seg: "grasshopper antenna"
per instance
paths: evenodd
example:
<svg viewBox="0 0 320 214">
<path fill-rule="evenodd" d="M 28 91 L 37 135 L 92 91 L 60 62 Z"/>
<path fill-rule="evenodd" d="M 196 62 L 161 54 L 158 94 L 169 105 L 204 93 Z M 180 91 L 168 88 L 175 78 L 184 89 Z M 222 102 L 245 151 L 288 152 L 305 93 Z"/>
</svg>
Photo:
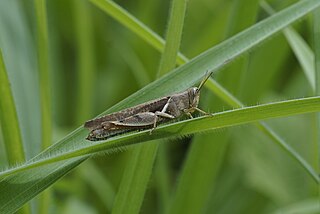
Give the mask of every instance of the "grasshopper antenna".
<svg viewBox="0 0 320 214">
<path fill-rule="evenodd" d="M 213 72 L 212 71 L 210 72 L 207 71 L 204 78 L 203 79 L 200 84 L 198 88 L 197 87 L 197 92 L 199 92 L 205 83 L 209 78 L 212 74 Z"/>
</svg>

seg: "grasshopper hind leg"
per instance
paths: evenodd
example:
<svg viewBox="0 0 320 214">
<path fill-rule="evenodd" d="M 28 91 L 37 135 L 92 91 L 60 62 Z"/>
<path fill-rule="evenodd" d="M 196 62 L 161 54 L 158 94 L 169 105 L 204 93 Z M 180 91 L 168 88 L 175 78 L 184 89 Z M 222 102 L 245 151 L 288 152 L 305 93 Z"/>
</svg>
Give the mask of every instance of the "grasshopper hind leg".
<svg viewBox="0 0 320 214">
<path fill-rule="evenodd" d="M 153 123 L 153 128 L 150 130 L 150 134 L 152 134 L 152 133 L 155 129 L 157 126 L 157 124 L 159 120 L 159 118 L 174 119 L 176 118 L 174 116 L 164 112 L 156 111 L 155 113 L 155 117 Z"/>
</svg>

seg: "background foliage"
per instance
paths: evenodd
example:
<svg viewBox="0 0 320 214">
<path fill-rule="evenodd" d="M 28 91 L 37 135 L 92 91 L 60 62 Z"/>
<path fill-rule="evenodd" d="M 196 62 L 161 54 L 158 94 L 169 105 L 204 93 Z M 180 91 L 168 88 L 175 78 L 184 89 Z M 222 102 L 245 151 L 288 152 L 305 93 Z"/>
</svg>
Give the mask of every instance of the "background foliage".
<svg viewBox="0 0 320 214">
<path fill-rule="evenodd" d="M 79 0 L 46 0 L 46 14 L 40 13 L 42 1 L 1 0 L 0 5 L 0 46 L 9 79 L 17 113 L 25 157 L 29 160 L 39 154 L 48 144 L 42 135 L 52 138 L 52 143 L 57 142 L 88 120 L 111 107 L 156 79 L 170 67 L 170 58 L 175 57 L 179 48 L 171 44 L 161 56 L 163 46 L 155 33 L 162 37 L 180 44 L 179 65 L 196 56 L 267 17 L 275 11 L 279 11 L 297 2 L 293 0 L 274 0 L 266 2 L 255 0 L 189 0 L 183 10 L 184 1 L 175 0 L 177 11 L 169 0 L 133 1 Z M 63 173 L 54 171 L 62 164 L 56 160 L 47 168 L 40 169 L 34 177 L 22 173 L 10 180 L 14 185 L 1 177 L 1 188 L 12 192 L 1 191 L 0 203 L 3 210 L 15 211 L 32 198 L 31 205 L 20 210 L 25 213 L 40 213 L 44 210 L 50 213 L 104 213 L 126 211 L 148 213 L 201 213 L 319 213 L 318 182 L 286 152 L 279 147 L 272 138 L 250 124 L 166 140 L 158 140 L 149 145 L 159 145 L 157 149 L 142 143 L 120 152 L 111 152 L 88 159 L 89 155 L 78 155 Z M 225 66 L 213 78 L 243 103 L 231 106 L 205 88 L 202 93 L 201 108 L 209 112 L 222 112 L 244 105 L 248 106 L 315 95 L 318 88 L 315 72 L 320 66 L 312 66 L 319 64 L 318 51 L 312 51 L 317 45 L 319 17 L 310 14 L 282 32 L 271 36 L 261 44 Z M 319 148 L 317 115 L 314 113 L 285 118 L 267 120 L 264 125 L 272 129 L 285 143 L 293 148 L 315 171 L 319 173 Z M 27 185 L 23 179 L 29 179 L 40 188 L 51 187 L 37 197 L 30 192 L 22 192 L 20 197 L 7 204 L 3 202 Z M 20 165 L 21 159 L 10 159 L 2 136 L 0 140 L 0 166 L 3 170 Z M 77 142 L 88 133 L 78 129 L 58 146 L 69 143 L 70 147 L 77 147 Z M 187 80 L 182 77 L 176 84 L 178 88 L 198 81 L 202 75 L 197 75 L 197 79 Z M 176 22 L 183 29 L 181 41 L 179 32 L 170 33 L 170 23 Z M 42 109 L 46 106 L 51 108 L 51 120 L 43 122 Z M 39 36 L 39 25 L 48 30 L 43 42 Z M 125 9 L 124 14 L 131 16 L 128 22 L 119 12 L 118 7 Z M 174 13 L 185 16 L 184 20 L 174 20 Z M 138 20 L 145 24 L 139 29 L 132 20 Z M 40 52 L 48 54 L 48 63 L 42 64 L 47 57 Z M 43 104 L 43 96 L 51 99 Z M 147 34 L 148 28 L 153 29 L 151 36 Z M 290 115 L 282 108 L 282 115 Z M 50 178 L 40 179 L 49 174 Z"/>
</svg>

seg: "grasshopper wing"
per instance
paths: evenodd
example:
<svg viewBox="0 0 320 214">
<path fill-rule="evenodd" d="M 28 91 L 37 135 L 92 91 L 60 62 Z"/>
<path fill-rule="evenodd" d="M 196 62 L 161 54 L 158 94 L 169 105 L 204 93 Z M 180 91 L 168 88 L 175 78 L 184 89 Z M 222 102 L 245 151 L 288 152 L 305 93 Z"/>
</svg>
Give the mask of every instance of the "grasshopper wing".
<svg viewBox="0 0 320 214">
<path fill-rule="evenodd" d="M 154 124 L 157 118 L 156 114 L 152 112 L 142 112 L 144 113 L 139 113 L 132 116 L 126 118 L 122 120 L 116 121 L 111 121 L 110 123 L 116 126 L 123 127 L 141 127 L 150 126 Z"/>
<path fill-rule="evenodd" d="M 158 99 L 149 101 L 150 102 L 143 103 L 139 105 L 129 108 L 113 113 L 97 118 L 90 120 L 85 122 L 84 127 L 90 129 L 88 130 L 93 130 L 98 128 L 102 126 L 100 125 L 105 122 L 118 122 L 122 120 L 126 120 L 130 118 L 130 120 L 134 120 L 134 119 L 129 117 L 133 117 L 136 115 L 143 114 L 148 112 L 150 113 L 158 111 L 161 111 L 163 107 L 167 102 L 169 98 L 170 97 L 163 97 Z M 150 115 L 144 115 L 148 118 L 152 116 Z M 140 121 L 137 117 L 136 120 Z"/>
</svg>

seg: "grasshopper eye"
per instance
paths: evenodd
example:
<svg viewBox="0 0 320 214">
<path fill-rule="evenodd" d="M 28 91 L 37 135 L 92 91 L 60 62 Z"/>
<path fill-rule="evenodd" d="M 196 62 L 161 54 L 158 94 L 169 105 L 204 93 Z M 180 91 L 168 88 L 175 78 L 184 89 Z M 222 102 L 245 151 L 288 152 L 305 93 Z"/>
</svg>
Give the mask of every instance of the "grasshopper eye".
<svg viewBox="0 0 320 214">
<path fill-rule="evenodd" d="M 199 96 L 200 92 L 200 88 L 195 87 L 193 90 L 193 94 L 195 98 L 196 97 Z"/>
</svg>

